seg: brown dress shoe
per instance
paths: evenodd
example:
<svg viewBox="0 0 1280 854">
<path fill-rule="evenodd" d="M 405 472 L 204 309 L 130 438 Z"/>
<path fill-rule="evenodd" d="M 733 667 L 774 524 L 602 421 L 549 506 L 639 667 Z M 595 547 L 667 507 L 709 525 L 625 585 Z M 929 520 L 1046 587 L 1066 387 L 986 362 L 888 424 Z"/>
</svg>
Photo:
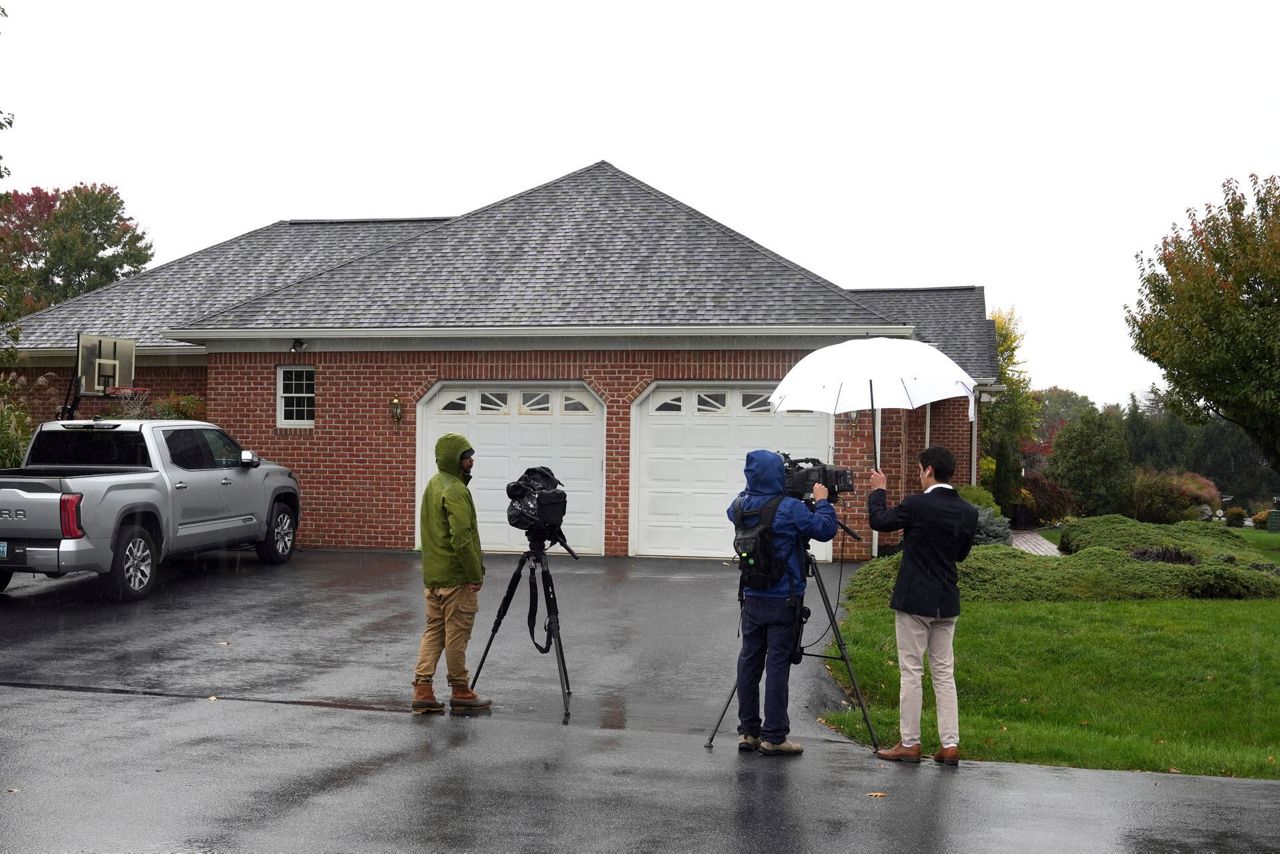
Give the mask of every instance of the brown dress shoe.
<svg viewBox="0 0 1280 854">
<path fill-rule="evenodd" d="M 906 747 L 899 742 L 893 748 L 877 750 L 875 754 L 878 758 L 889 761 L 897 761 L 911 763 L 919 763 L 921 760 L 921 749 L 919 745 L 915 745 L 910 747 Z"/>
<path fill-rule="evenodd" d="M 958 747 L 955 746 L 951 747 L 943 747 L 933 755 L 933 762 L 949 766 L 958 766 L 959 762 L 959 756 Z"/>
<path fill-rule="evenodd" d="M 414 714 L 442 714 L 444 709 L 443 703 L 435 698 L 432 683 L 428 682 L 418 682 L 413 684 L 414 691 L 411 709 Z"/>
</svg>

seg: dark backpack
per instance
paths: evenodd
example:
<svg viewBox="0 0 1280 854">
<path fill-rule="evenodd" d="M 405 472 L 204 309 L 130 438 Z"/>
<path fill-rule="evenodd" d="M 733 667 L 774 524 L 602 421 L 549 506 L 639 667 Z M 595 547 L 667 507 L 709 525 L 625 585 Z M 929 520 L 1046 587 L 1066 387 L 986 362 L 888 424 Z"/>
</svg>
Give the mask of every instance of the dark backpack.
<svg viewBox="0 0 1280 854">
<path fill-rule="evenodd" d="M 752 589 L 767 589 L 776 584 L 787 571 L 786 561 L 775 557 L 773 522 L 778 507 L 783 497 L 779 496 L 770 500 L 758 510 L 743 513 L 743 498 L 736 499 L 733 506 L 735 531 L 734 547 L 743 586 Z M 758 517 L 757 524 L 749 526 L 745 525 L 744 518 Z"/>
</svg>

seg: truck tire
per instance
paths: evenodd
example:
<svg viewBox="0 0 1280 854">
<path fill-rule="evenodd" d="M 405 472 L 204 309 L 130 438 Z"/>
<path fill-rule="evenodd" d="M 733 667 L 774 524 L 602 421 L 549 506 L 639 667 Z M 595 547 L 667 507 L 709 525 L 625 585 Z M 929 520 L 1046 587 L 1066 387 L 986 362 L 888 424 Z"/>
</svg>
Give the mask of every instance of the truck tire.
<svg viewBox="0 0 1280 854">
<path fill-rule="evenodd" d="M 13 573 L 11 572 L 0 572 L 0 591 L 3 591 L 7 587 L 11 580 Z"/>
<path fill-rule="evenodd" d="M 281 502 L 276 502 L 272 505 L 266 537 L 255 545 L 256 553 L 264 563 L 278 565 L 286 563 L 290 558 L 296 548 L 297 518 L 294 509 Z"/>
<path fill-rule="evenodd" d="M 109 597 L 121 602 L 135 601 L 149 596 L 159 581 L 159 560 L 152 537 L 143 527 L 125 524 L 121 529 L 116 539 L 111 570 L 104 578 Z"/>
</svg>

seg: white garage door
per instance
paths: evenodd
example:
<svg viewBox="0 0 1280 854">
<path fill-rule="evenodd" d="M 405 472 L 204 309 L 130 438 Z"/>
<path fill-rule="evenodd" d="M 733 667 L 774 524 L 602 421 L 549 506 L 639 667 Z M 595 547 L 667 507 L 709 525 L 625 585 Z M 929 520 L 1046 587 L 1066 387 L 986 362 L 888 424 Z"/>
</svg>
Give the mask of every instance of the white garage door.
<svg viewBox="0 0 1280 854">
<path fill-rule="evenodd" d="M 563 531 L 574 550 L 587 554 L 603 554 L 603 459 L 604 413 L 602 404 L 585 388 L 470 388 L 446 386 L 419 404 L 418 510 L 426 483 L 437 471 L 434 455 L 435 443 L 443 433 L 456 432 L 468 437 L 476 451 L 476 462 L 470 487 L 475 501 L 482 546 L 487 551 L 522 552 L 528 548 L 524 532 L 506 524 L 506 483 L 518 478 L 527 467 L 549 466 L 563 483 L 569 499 Z"/>
<path fill-rule="evenodd" d="M 746 452 L 761 448 L 786 452 L 795 457 L 816 457 L 830 462 L 833 425 L 831 416 L 803 413 L 771 414 L 768 402 L 769 389 L 698 385 L 687 387 L 660 387 L 636 404 L 633 422 L 636 428 L 635 547 L 639 555 L 730 557 L 732 552 L 733 527 L 724 511 L 744 485 L 743 469 Z M 821 560 L 830 559 L 830 545 L 814 543 L 814 555 Z"/>
</svg>

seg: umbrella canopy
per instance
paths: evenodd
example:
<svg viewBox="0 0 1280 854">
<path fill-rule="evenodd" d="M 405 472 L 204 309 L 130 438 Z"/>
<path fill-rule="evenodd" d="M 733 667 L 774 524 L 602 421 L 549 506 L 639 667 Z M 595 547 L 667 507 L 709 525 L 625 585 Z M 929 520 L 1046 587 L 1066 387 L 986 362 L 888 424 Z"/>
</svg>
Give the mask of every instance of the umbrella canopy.
<svg viewBox="0 0 1280 854">
<path fill-rule="evenodd" d="M 963 396 L 969 397 L 969 419 L 974 419 L 974 380 L 950 358 L 931 345 L 909 339 L 867 338 L 847 341 L 817 350 L 806 356 L 789 371 L 768 399 L 776 411 L 805 410 L 835 414 L 884 408 L 914 409 L 934 401 Z"/>
</svg>

